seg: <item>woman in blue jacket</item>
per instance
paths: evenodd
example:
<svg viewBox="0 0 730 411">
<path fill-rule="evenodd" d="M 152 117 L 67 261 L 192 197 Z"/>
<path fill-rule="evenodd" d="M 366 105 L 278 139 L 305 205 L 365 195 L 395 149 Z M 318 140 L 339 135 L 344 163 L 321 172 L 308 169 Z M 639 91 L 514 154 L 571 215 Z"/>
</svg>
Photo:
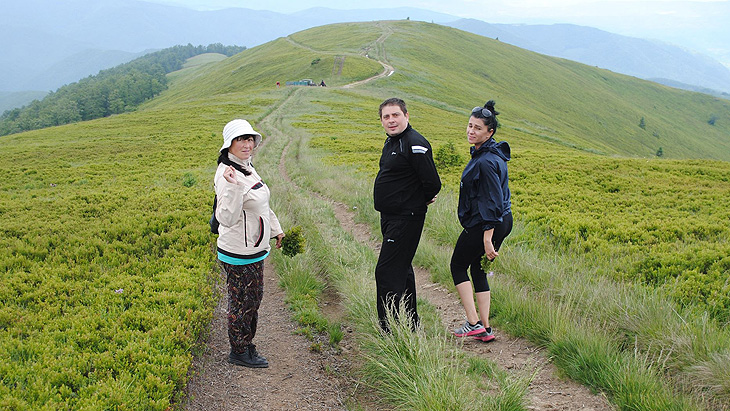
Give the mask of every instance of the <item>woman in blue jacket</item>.
<svg viewBox="0 0 730 411">
<path fill-rule="evenodd" d="M 498 126 L 496 117 L 499 113 L 494 110 L 494 101 L 490 100 L 482 107 L 476 107 L 472 110 L 467 127 L 467 139 L 472 146 L 471 157 L 462 174 L 459 197 L 458 216 L 463 229 L 458 239 L 453 253 L 450 267 L 453 279 L 466 313 L 467 320 L 463 326 L 454 331 L 454 335 L 461 337 L 470 336 L 485 342 L 492 341 L 495 337 L 489 324 L 490 290 L 486 274 L 482 267 L 481 262 L 484 255 L 491 261 L 498 256 L 498 251 L 504 239 L 512 230 L 512 218 L 507 163 L 510 159 L 510 148 L 507 142 L 495 142 L 494 135 Z M 470 271 L 479 310 L 478 315 L 466 269 Z"/>
</svg>

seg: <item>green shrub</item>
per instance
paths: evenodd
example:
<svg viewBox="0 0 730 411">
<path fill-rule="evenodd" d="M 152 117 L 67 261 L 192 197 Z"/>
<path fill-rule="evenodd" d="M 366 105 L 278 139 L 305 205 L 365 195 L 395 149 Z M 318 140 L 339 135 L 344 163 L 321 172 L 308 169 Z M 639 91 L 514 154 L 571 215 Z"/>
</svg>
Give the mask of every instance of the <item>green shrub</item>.
<svg viewBox="0 0 730 411">
<path fill-rule="evenodd" d="M 293 226 L 286 234 L 282 241 L 282 250 L 283 254 L 289 257 L 293 257 L 298 254 L 304 252 L 305 248 L 305 239 L 302 233 L 301 226 Z"/>
<path fill-rule="evenodd" d="M 446 144 L 442 145 L 436 150 L 434 160 L 436 165 L 439 170 L 445 170 L 451 167 L 457 166 L 462 163 L 462 159 L 452 142 L 447 142 Z"/>
<path fill-rule="evenodd" d="M 188 188 L 193 186 L 196 184 L 197 180 L 194 175 L 190 173 L 186 173 L 183 177 L 183 185 Z"/>
</svg>

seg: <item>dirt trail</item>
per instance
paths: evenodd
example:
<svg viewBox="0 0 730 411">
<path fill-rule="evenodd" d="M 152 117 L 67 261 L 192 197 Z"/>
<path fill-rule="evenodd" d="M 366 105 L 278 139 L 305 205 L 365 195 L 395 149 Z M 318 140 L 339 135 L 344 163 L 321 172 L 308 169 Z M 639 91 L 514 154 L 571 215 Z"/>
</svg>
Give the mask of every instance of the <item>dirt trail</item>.
<svg viewBox="0 0 730 411">
<path fill-rule="evenodd" d="M 521 338 L 515 338 L 500 332 L 495 327 L 496 340 L 486 343 L 468 338 L 463 340 L 462 347 L 465 351 L 492 359 L 504 369 L 534 373 L 534 377 L 529 388 L 530 409 L 539 410 L 613 410 L 614 408 L 603 395 L 593 395 L 588 388 L 570 380 L 559 378 L 557 369 L 543 351 Z M 464 323 L 464 314 L 458 295 L 451 294 L 443 287 L 430 281 L 430 276 L 427 270 L 415 266 L 415 270 L 419 297 L 425 298 L 436 307 L 447 329 L 453 329 Z M 350 208 L 343 204 L 324 198 L 317 193 L 311 192 L 313 196 L 329 201 L 332 205 L 340 225 L 358 241 L 378 251 L 380 244 L 373 241 L 369 227 L 363 224 L 354 223 L 354 214 Z M 373 77 L 344 87 L 359 85 L 387 75 L 394 69 L 385 61 L 379 61 L 387 69 L 382 73 Z M 287 174 L 285 163 L 287 146 L 282 153 L 279 165 L 279 173 L 287 181 L 294 184 Z M 380 47 L 385 60 L 384 42 L 392 32 L 383 26 L 384 32 L 376 42 L 376 47 Z"/>
<path fill-rule="evenodd" d="M 556 367 L 552 365 L 544 352 L 523 339 L 509 336 L 494 328 L 497 339 L 489 343 L 485 343 L 469 338 L 463 340 L 462 347 L 465 351 L 491 359 L 508 371 L 525 371 L 529 373 L 535 372 L 535 376 L 529 388 L 529 409 L 540 410 L 613 410 L 614 408 L 603 395 L 593 395 L 587 388 L 573 381 L 559 378 Z M 445 327 L 451 331 L 464 323 L 464 312 L 457 295 L 451 293 L 439 284 L 431 282 L 428 271 L 420 267 L 414 267 L 416 273 L 417 295 L 427 300 L 436 307 Z M 344 204 L 333 202 L 336 216 L 343 228 L 351 233 L 356 240 L 377 249 L 380 244 L 373 242 L 368 226 L 354 222 L 354 213 Z"/>
<path fill-rule="evenodd" d="M 489 343 L 485 343 L 469 338 L 461 340 L 461 347 L 466 351 L 479 356 L 484 356 L 494 361 L 507 371 L 534 373 L 534 377 L 529 387 L 529 410 L 561 410 L 606 411 L 615 409 L 604 396 L 592 394 L 589 389 L 573 381 L 558 377 L 557 368 L 551 364 L 545 353 L 522 338 L 511 337 L 495 328 L 497 339 Z M 440 285 L 432 282 L 428 271 L 420 267 L 414 267 L 416 275 L 418 296 L 427 300 L 436 307 L 446 329 L 454 329 L 463 323 L 464 314 L 458 295 L 453 294 Z M 341 226 L 345 231 L 350 232 L 357 241 L 378 250 L 381 245 L 374 240 L 368 225 L 355 222 L 355 213 L 346 205 L 326 198 L 315 192 L 309 192 L 313 196 L 330 203 Z M 283 179 L 292 184 L 297 185 L 288 177 L 285 161 L 289 145 L 282 151 L 279 167 L 279 172 Z M 338 301 L 332 301 L 330 306 L 339 306 Z"/>
<path fill-rule="evenodd" d="M 380 25 L 384 29 L 383 33 L 375 42 L 375 48 L 381 47 L 383 55 L 382 59 L 376 60 L 384 67 L 384 71 L 379 74 L 367 79 L 355 82 L 342 86 L 342 88 L 352 88 L 372 81 L 381 78 L 390 76 L 395 72 L 395 68 L 388 63 L 384 45 L 385 40 L 392 34 L 391 29 L 386 26 Z M 369 52 L 369 47 L 362 54 L 370 59 Z"/>
<path fill-rule="evenodd" d="M 352 400 L 353 384 L 340 370 L 348 366 L 348 355 L 357 348 L 352 346 L 348 334 L 341 343 L 343 349 L 339 359 L 331 354 L 315 353 L 310 350 L 311 342 L 306 337 L 294 334 L 298 326 L 290 319 L 290 312 L 284 303 L 285 293 L 278 287 L 277 278 L 269 260 L 265 263 L 265 292 L 260 310 L 258 331 L 254 341 L 260 352 L 271 362 L 268 369 L 252 369 L 232 365 L 227 362 L 229 347 L 227 332 L 227 301 L 224 277 L 219 284 L 220 300 L 215 310 L 210 333 L 204 353 L 194 359 L 185 399 L 179 406 L 186 410 L 333 410 L 346 409 L 345 404 L 348 399 Z M 541 351 L 522 339 L 511 337 L 495 329 L 498 339 L 487 344 L 466 338 L 461 346 L 465 351 L 489 357 L 506 370 L 537 370 L 530 387 L 528 410 L 612 410 L 613 408 L 603 396 L 591 394 L 588 389 L 576 383 L 558 378 L 555 368 Z M 435 306 L 448 329 L 454 328 L 463 322 L 463 311 L 456 295 L 451 294 L 441 286 L 430 281 L 427 271 L 417 267 L 418 295 Z M 359 241 L 378 250 L 380 244 L 373 242 L 369 227 L 354 222 L 354 214 L 346 205 L 329 200 L 332 205 L 339 223 Z M 344 86 L 348 88 L 386 76 L 394 70 L 387 62 L 380 61 L 386 71 L 371 78 Z M 278 167 L 281 175 L 289 183 L 294 184 L 287 174 L 285 164 L 286 147 L 282 153 Z M 330 311 L 339 307 L 337 295 L 332 295 L 330 301 L 323 302 L 324 310 Z M 390 409 L 382 405 L 358 404 L 365 409 Z M 391 32 L 384 30 L 384 34 L 375 43 L 381 46 Z M 328 374 L 325 369 L 335 371 Z"/>
<path fill-rule="evenodd" d="M 339 381 L 323 371 L 325 357 L 309 350 L 311 343 L 306 337 L 294 334 L 297 327 L 290 319 L 290 312 L 284 304 L 285 293 L 278 287 L 277 276 L 268 260 L 265 264 L 265 293 L 260 310 L 257 334 L 254 340 L 260 353 L 268 359 L 270 366 L 265 369 L 253 369 L 229 364 L 226 359 L 230 349 L 227 332 L 227 302 L 225 286 L 225 279 L 221 278 L 219 290 L 223 296 L 215 310 L 206 351 L 194 361 L 193 376 L 188 385 L 185 410 L 344 410 L 344 399 L 341 394 Z"/>
<path fill-rule="evenodd" d="M 392 75 L 396 70 L 387 61 L 387 57 L 385 56 L 380 60 L 375 60 L 383 66 L 383 72 L 369 78 L 344 85 L 341 87 L 346 89 L 353 88 L 380 78 L 386 77 Z M 392 33 L 391 29 L 381 24 L 380 25 L 383 30 L 383 34 L 373 43 L 376 50 L 379 46 L 382 50 L 383 54 L 385 53 L 383 45 L 385 41 Z M 285 38 L 289 43 L 297 47 L 299 47 L 312 52 L 321 52 L 321 50 L 317 50 L 307 45 L 297 42 L 289 36 Z M 371 58 L 369 54 L 370 46 L 361 53 L 359 55 L 364 56 L 368 58 Z M 357 55 L 359 54 L 349 53 L 342 53 L 342 55 Z"/>
</svg>

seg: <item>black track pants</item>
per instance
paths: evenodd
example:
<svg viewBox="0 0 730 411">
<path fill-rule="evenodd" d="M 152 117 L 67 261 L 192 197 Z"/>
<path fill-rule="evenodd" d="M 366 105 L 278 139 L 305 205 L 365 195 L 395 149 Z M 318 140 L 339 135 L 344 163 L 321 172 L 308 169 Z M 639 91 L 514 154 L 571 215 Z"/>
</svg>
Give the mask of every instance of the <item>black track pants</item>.
<svg viewBox="0 0 730 411">
<path fill-rule="evenodd" d="M 383 237 L 382 245 L 375 271 L 377 294 L 377 311 L 381 326 L 384 330 L 388 330 L 386 315 L 388 309 L 395 307 L 403 300 L 406 310 L 415 327 L 419 321 L 416 304 L 416 285 L 412 262 L 416 252 L 425 221 L 425 215 L 401 217 L 397 216 L 393 217 L 381 215 L 381 230 Z M 397 319 L 397 311 L 392 312 Z"/>
</svg>

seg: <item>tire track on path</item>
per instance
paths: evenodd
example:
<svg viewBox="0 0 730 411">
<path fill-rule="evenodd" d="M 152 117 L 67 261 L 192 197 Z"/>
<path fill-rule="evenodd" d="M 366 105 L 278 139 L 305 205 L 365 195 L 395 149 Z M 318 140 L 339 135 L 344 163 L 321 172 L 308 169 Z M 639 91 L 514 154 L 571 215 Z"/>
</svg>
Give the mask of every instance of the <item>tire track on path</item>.
<svg viewBox="0 0 730 411">
<path fill-rule="evenodd" d="M 501 333 L 495 328 L 498 338 L 490 343 L 485 343 L 469 338 L 459 341 L 463 350 L 477 356 L 487 357 L 509 372 L 526 372 L 534 376 L 530 385 L 528 396 L 530 403 L 529 409 L 537 410 L 588 411 L 605 411 L 615 409 L 602 394 L 592 394 L 587 387 L 568 379 L 560 378 L 557 368 L 551 363 L 547 353 L 524 339 L 510 336 L 505 333 Z M 456 328 L 463 323 L 464 314 L 458 295 L 453 294 L 439 284 L 433 283 L 429 272 L 421 267 L 413 267 L 416 273 L 418 296 L 427 299 L 437 310 L 445 328 L 449 330 Z M 371 232 L 369 226 L 355 222 L 355 215 L 347 205 L 328 198 L 319 193 L 301 188 L 289 177 L 286 167 L 287 152 L 292 142 L 291 139 L 281 153 L 279 164 L 279 172 L 284 180 L 315 197 L 331 205 L 342 228 L 353 235 L 357 241 L 379 251 L 380 245 Z M 376 42 L 380 46 L 382 55 L 386 56 L 384 42 L 393 32 L 383 25 L 384 32 Z M 383 77 L 384 73 L 342 87 L 348 88 Z M 391 68 L 385 61 L 379 61 L 384 67 Z M 277 131 L 283 135 L 283 131 Z"/>
<path fill-rule="evenodd" d="M 383 55 L 381 59 L 375 60 L 382 65 L 385 70 L 379 74 L 364 80 L 358 81 L 342 86 L 345 89 L 353 88 L 380 78 L 388 77 L 395 72 L 395 68 L 388 63 L 386 50 L 384 44 L 385 42 L 393 32 L 389 26 L 379 23 L 379 25 L 383 31 L 383 33 L 375 42 L 375 48 L 381 50 Z M 363 53 L 364 57 L 370 58 L 367 49 Z"/>
<path fill-rule="evenodd" d="M 254 340 L 259 352 L 269 360 L 270 366 L 264 369 L 254 369 L 228 364 L 227 359 L 230 348 L 227 331 L 227 299 L 226 280 L 222 273 L 218 278 L 216 289 L 220 297 L 214 313 L 204 351 L 194 358 L 181 408 L 191 411 L 228 410 L 345 410 L 346 399 L 338 379 L 325 372 L 325 357 L 310 350 L 311 342 L 304 336 L 295 333 L 299 327 L 291 318 L 291 312 L 285 304 L 286 294 L 278 285 L 278 279 L 271 260 L 267 258 L 264 269 L 264 296 L 260 307 L 257 334 Z M 296 94 L 295 90 L 263 119 L 260 123 L 272 123 L 279 119 L 278 110 Z M 268 138 L 261 143 L 266 144 Z"/>
<path fill-rule="evenodd" d="M 363 80 L 356 81 L 342 86 L 339 88 L 348 89 L 353 88 L 373 81 L 382 78 L 390 76 L 395 72 L 395 68 L 388 63 L 384 45 L 385 40 L 393 33 L 392 29 L 388 26 L 378 22 L 378 26 L 384 31 L 381 35 L 374 43 L 376 49 L 381 48 L 383 55 L 382 59 L 376 59 L 377 62 L 383 66 L 383 72 Z M 289 43 L 293 45 L 315 53 L 324 51 L 315 49 L 310 46 L 300 43 L 288 36 L 285 38 Z M 370 58 L 368 51 L 369 47 L 360 53 L 341 53 L 342 55 L 359 56 Z"/>
<path fill-rule="evenodd" d="M 463 350 L 477 356 L 486 357 L 494 361 L 503 369 L 509 372 L 524 372 L 535 375 L 529 387 L 530 410 L 595 411 L 606 411 L 615 409 L 604 396 L 592 394 L 588 388 L 571 380 L 559 378 L 557 369 L 550 361 L 546 353 L 524 339 L 510 336 L 495 329 L 498 338 L 492 342 L 485 343 L 469 338 L 461 340 L 456 340 Z M 444 327 L 450 330 L 462 325 L 464 314 L 458 295 L 450 293 L 446 288 L 430 280 L 430 273 L 422 267 L 414 267 L 416 275 L 418 296 L 427 300 L 437 309 Z M 326 197 L 316 192 L 308 191 L 310 195 L 330 204 L 334 210 L 339 223 L 344 230 L 352 234 L 357 241 L 379 251 L 380 243 L 374 238 L 368 225 L 355 222 L 355 213 L 346 205 Z M 286 171 L 286 162 L 287 146 L 282 152 L 279 169 L 283 179 L 295 185 Z"/>
<path fill-rule="evenodd" d="M 310 341 L 294 333 L 298 326 L 291 321 L 291 314 L 284 304 L 285 293 L 278 285 L 278 279 L 268 260 L 265 266 L 265 293 L 260 312 L 260 319 L 256 342 L 260 352 L 272 363 L 268 369 L 249 369 L 227 363 L 228 346 L 227 332 L 225 279 L 221 277 L 217 287 L 221 297 L 215 311 L 205 352 L 194 360 L 190 379 L 185 391 L 187 397 L 183 403 L 186 410 L 233 410 L 344 409 L 349 383 L 322 372 L 328 360 L 323 355 L 312 353 L 309 349 Z M 592 395 L 587 388 L 574 382 L 557 377 L 557 371 L 543 351 L 524 340 L 499 333 L 497 340 L 488 344 L 469 339 L 457 343 L 467 352 L 492 359 L 508 372 L 534 372 L 535 376 L 529 388 L 530 410 L 592 410 L 601 411 L 614 409 L 602 395 Z M 415 266 L 416 270 L 419 297 L 427 299 L 437 309 L 445 327 L 451 330 L 462 323 L 463 313 L 458 297 L 440 285 L 430 281 L 430 276 L 425 269 Z M 379 247 L 367 225 L 355 222 L 353 213 L 348 206 L 312 191 L 306 191 L 313 196 L 330 204 L 341 227 L 352 234 L 355 239 L 377 251 Z M 302 90 L 296 89 L 259 122 L 280 136 L 286 135 L 275 123 L 281 120 L 280 112 L 285 104 Z M 290 139 L 282 151 L 278 165 L 279 174 L 287 182 L 301 189 L 289 176 L 286 169 L 286 155 L 293 140 Z M 384 68 L 383 72 L 370 78 L 345 85 L 341 88 L 351 88 L 386 76 L 395 69 L 383 60 L 377 60 Z M 385 57 L 384 42 L 391 33 L 384 27 L 384 32 L 376 42 Z M 328 301 L 330 309 L 338 309 L 340 301 Z M 292 44 L 317 51 L 288 39 Z M 335 359 L 340 363 L 346 359 Z"/>
</svg>

